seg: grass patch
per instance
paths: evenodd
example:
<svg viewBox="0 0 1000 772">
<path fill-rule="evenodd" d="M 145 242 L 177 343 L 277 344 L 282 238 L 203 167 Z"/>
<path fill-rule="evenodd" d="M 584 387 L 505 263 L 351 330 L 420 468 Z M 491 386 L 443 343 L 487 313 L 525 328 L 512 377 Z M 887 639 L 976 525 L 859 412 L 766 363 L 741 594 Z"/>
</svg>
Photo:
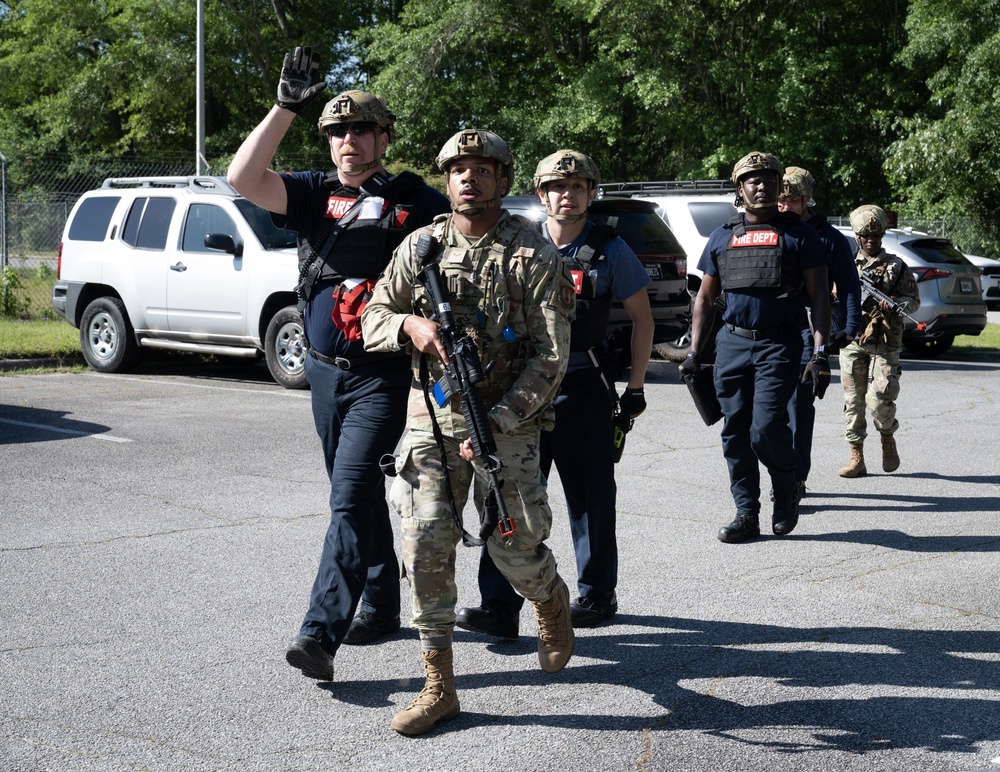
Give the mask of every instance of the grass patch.
<svg viewBox="0 0 1000 772">
<path fill-rule="evenodd" d="M 994 359 L 1000 359 L 1000 324 L 988 324 L 979 336 L 957 336 L 951 350 L 944 357 L 956 354 L 977 358 Z"/>
<path fill-rule="evenodd" d="M 47 321 L 48 320 L 27 321 L 0 319 L 0 358 L 15 359 L 42 357 L 81 357 L 79 331 L 65 320 Z"/>
</svg>

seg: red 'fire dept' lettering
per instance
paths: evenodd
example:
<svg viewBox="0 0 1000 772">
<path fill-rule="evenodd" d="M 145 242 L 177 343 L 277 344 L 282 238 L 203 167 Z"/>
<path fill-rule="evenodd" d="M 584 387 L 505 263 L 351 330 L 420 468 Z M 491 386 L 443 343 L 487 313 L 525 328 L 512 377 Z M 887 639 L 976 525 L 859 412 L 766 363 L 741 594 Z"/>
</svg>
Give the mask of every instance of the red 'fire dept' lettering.
<svg viewBox="0 0 1000 772">
<path fill-rule="evenodd" d="M 355 203 L 355 199 L 340 197 L 330 196 L 328 200 L 328 206 L 325 215 L 326 218 L 338 219 L 348 211 Z"/>
<path fill-rule="evenodd" d="M 757 230 L 747 232 L 742 235 L 734 235 L 731 246 L 735 248 L 744 247 L 771 246 L 778 246 L 780 242 L 779 234 L 775 231 L 771 230 Z"/>
</svg>

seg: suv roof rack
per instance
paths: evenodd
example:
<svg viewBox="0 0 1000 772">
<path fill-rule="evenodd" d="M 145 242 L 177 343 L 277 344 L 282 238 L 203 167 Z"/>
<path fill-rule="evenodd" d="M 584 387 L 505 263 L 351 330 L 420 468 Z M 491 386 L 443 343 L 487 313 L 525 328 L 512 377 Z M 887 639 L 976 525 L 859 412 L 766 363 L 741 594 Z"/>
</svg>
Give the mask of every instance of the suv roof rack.
<svg viewBox="0 0 1000 772">
<path fill-rule="evenodd" d="M 601 183 L 598 187 L 603 194 L 614 193 L 620 195 L 631 195 L 649 193 L 682 193 L 694 191 L 707 191 L 734 192 L 735 188 L 729 180 L 676 180 L 674 181 L 637 181 Z"/>
<path fill-rule="evenodd" d="M 106 178 L 102 184 L 102 188 L 146 187 L 151 188 L 182 188 L 195 189 L 201 192 L 215 192 L 228 195 L 240 195 L 223 177 L 208 176 L 144 177 L 139 177 L 120 177 Z"/>
</svg>

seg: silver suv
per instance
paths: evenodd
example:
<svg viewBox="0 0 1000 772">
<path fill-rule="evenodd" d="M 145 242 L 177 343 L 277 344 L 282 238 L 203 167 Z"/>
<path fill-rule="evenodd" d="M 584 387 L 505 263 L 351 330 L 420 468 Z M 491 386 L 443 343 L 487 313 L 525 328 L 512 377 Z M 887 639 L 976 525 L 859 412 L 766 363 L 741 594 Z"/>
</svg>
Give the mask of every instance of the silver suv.
<svg viewBox="0 0 1000 772">
<path fill-rule="evenodd" d="M 295 231 L 275 228 L 268 213 L 242 197 L 221 177 L 108 178 L 99 189 L 89 191 L 77 201 L 66 224 L 59 252 L 59 276 L 51 294 L 54 310 L 80 329 L 81 350 L 89 365 L 100 372 L 122 372 L 136 366 L 144 347 L 257 359 L 262 353 L 273 378 L 285 388 L 307 388 L 303 364 L 307 352 L 294 290 L 298 275 Z"/>
<path fill-rule="evenodd" d="M 884 235 L 882 244 L 887 251 L 902 258 L 914 275 L 919 290 L 920 306 L 904 324 L 903 346 L 915 356 L 932 357 L 942 355 L 952 346 L 956 335 L 979 335 L 987 324 L 987 308 L 982 296 L 980 269 L 969 261 L 949 240 L 907 229 L 891 229 Z M 857 244 L 853 231 L 849 226 L 836 226 L 853 244 Z M 924 325 L 924 329 L 918 328 L 918 323 Z"/>
</svg>

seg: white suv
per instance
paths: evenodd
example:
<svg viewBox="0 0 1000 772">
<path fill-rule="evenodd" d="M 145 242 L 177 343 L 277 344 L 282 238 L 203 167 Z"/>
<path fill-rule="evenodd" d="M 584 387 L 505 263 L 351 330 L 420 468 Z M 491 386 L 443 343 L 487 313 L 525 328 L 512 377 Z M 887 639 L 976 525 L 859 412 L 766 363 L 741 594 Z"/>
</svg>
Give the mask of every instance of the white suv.
<svg viewBox="0 0 1000 772">
<path fill-rule="evenodd" d="M 137 364 L 143 347 L 249 358 L 264 356 L 273 378 L 285 388 L 307 388 L 303 366 L 307 351 L 294 290 L 299 275 L 295 231 L 275 228 L 268 213 L 243 198 L 221 177 L 107 178 L 101 188 L 85 193 L 75 205 L 66 224 L 59 252 L 59 276 L 52 293 L 53 309 L 79 329 L 83 354 L 89 365 L 100 372 L 123 372 Z"/>
<path fill-rule="evenodd" d="M 656 204 L 657 212 L 666 223 L 686 252 L 686 286 L 689 296 L 693 298 L 700 288 L 702 272 L 696 267 L 710 235 L 716 228 L 724 224 L 736 213 L 735 200 L 735 187 L 727 180 L 690 180 L 686 181 L 659 181 L 603 183 L 599 186 L 599 196 L 623 196 L 650 201 Z M 666 359 L 681 361 L 690 349 L 690 317 L 688 313 L 684 324 L 670 340 L 655 345 L 654 350 Z"/>
</svg>

